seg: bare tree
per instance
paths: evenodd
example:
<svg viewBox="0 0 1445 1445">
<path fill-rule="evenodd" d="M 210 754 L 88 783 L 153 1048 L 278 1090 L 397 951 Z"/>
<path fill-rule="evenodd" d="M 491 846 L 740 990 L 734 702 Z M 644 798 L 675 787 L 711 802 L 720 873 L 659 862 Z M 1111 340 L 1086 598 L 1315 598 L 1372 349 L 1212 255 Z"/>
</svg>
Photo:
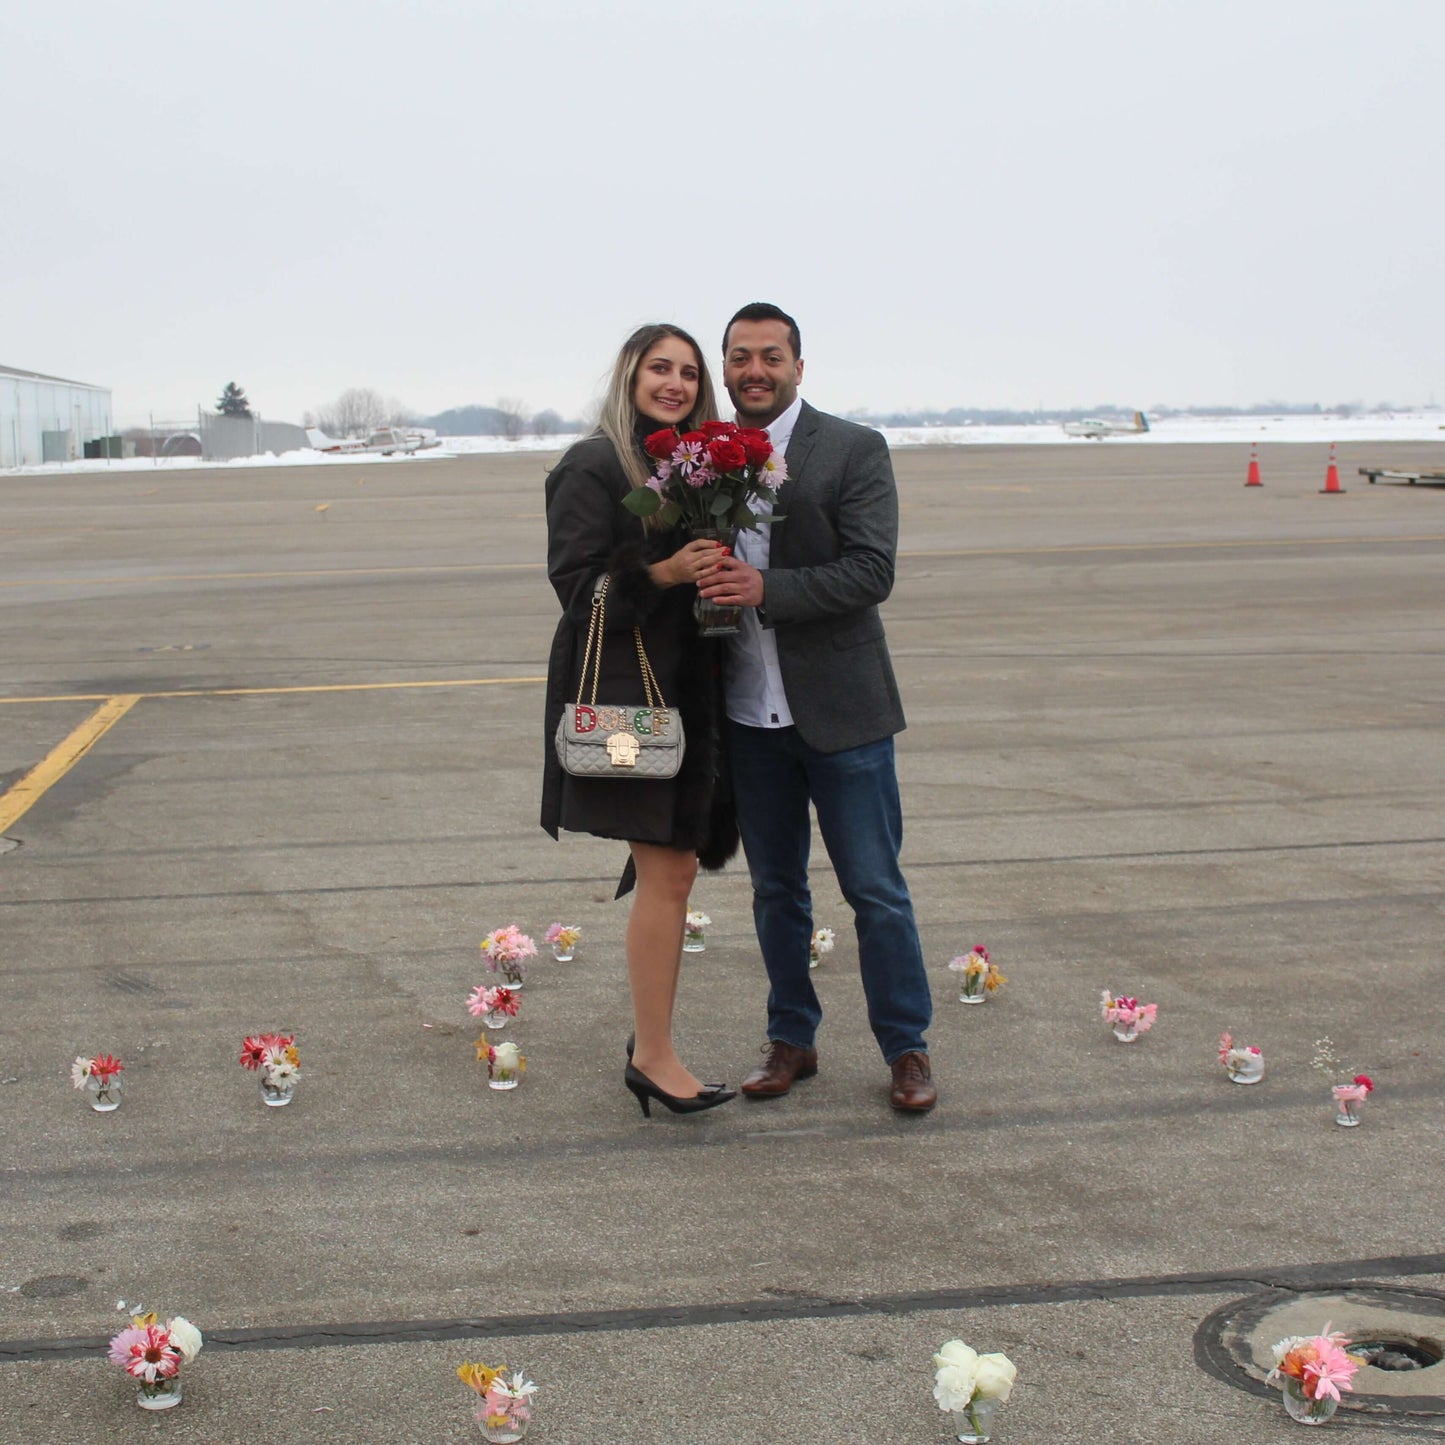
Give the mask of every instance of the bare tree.
<svg viewBox="0 0 1445 1445">
<path fill-rule="evenodd" d="M 501 435 L 510 440 L 519 440 L 525 433 L 527 426 L 527 406 L 523 399 L 504 397 L 498 399 L 496 406 Z"/>
<path fill-rule="evenodd" d="M 555 410 L 546 409 L 536 414 L 532 419 L 531 426 L 532 435 L 539 439 L 546 439 L 559 433 L 563 427 L 563 418 Z"/>
<path fill-rule="evenodd" d="M 365 435 L 380 426 L 388 424 L 388 402 L 375 391 L 368 388 L 351 388 L 344 391 L 330 404 L 317 409 L 317 426 L 329 435 L 340 438 Z"/>
</svg>

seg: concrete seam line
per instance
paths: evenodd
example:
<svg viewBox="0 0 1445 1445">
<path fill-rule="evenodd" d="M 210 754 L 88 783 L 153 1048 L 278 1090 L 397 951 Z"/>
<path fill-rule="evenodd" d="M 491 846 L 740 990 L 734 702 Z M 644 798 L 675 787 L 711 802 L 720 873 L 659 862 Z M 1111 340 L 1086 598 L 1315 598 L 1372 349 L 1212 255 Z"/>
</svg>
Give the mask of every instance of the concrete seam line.
<svg viewBox="0 0 1445 1445">
<path fill-rule="evenodd" d="M 50 787 L 72 769 L 103 735 L 140 701 L 140 695 L 122 695 L 109 698 L 96 712 L 76 728 L 39 763 L 0 796 L 0 833 L 17 822 Z"/>
<path fill-rule="evenodd" d="M 1281 1287 L 1297 1290 L 1343 1285 L 1374 1275 L 1393 1277 L 1445 1273 L 1445 1253 L 1294 1265 L 1275 1269 L 1196 1273 L 925 1291 L 837 1300 L 809 1296 L 789 1301 L 769 1299 L 711 1305 L 673 1306 L 445 1320 L 380 1321 L 206 1331 L 209 1350 L 269 1350 L 435 1342 L 447 1340 L 595 1333 L 918 1313 L 1006 1306 L 1257 1291 Z M 108 1336 L 0 1341 L 0 1363 L 81 1357 L 106 1348 Z"/>
</svg>

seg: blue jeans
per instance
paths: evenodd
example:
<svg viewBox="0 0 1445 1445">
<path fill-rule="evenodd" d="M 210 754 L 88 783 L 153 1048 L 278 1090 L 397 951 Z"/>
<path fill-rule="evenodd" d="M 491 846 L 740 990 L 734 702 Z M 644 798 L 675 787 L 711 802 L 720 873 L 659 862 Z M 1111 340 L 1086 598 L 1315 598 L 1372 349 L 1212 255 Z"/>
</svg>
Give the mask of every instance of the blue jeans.
<svg viewBox="0 0 1445 1445">
<path fill-rule="evenodd" d="M 810 842 L 809 803 L 816 808 L 820 831 L 842 891 L 854 912 L 861 973 L 870 1024 L 884 1057 L 891 1064 L 908 1051 L 926 1051 L 924 1033 L 931 1020 L 931 996 L 910 896 L 899 863 L 903 824 L 891 738 L 829 755 L 807 746 L 794 727 L 765 729 L 730 723 L 731 755 L 739 823 L 753 888 L 755 926 L 769 979 L 768 1038 L 811 1049 L 823 1013 L 810 976 L 809 953 L 814 926 L 808 877 Z"/>
</svg>

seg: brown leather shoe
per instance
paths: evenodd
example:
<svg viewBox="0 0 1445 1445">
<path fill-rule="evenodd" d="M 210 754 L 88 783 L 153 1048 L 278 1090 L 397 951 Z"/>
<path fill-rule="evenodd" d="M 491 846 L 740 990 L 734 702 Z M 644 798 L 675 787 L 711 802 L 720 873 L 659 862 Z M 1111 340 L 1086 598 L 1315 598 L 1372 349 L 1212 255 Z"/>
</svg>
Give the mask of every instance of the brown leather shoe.
<svg viewBox="0 0 1445 1445">
<path fill-rule="evenodd" d="M 749 1098 L 775 1098 L 787 1094 L 795 1080 L 809 1078 L 817 1073 L 817 1049 L 801 1049 L 780 1040 L 770 1040 L 763 1048 L 764 1058 L 762 1065 L 742 1081 L 741 1092 Z"/>
<path fill-rule="evenodd" d="M 892 1084 L 890 1102 L 895 1110 L 914 1112 L 925 1112 L 933 1108 L 937 1101 L 937 1090 L 931 1079 L 931 1067 L 928 1055 L 917 1050 L 904 1054 L 892 1064 Z"/>
</svg>

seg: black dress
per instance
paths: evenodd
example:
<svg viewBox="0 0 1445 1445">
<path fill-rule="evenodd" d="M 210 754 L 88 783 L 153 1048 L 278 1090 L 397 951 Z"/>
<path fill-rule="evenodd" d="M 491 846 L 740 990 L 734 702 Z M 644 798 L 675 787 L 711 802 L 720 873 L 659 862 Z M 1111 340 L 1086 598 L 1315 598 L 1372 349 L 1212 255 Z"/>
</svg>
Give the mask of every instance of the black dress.
<svg viewBox="0 0 1445 1445">
<path fill-rule="evenodd" d="M 650 563 L 665 559 L 687 542 L 685 529 L 649 532 L 621 503 L 630 486 L 609 439 L 597 434 L 574 444 L 548 476 L 545 492 L 548 529 L 548 573 L 563 608 L 550 653 L 544 721 L 544 772 L 541 824 L 555 839 L 560 829 L 697 851 L 702 867 L 719 868 L 736 851 L 738 839 L 723 745 L 720 645 L 698 635 L 692 612 L 694 586 L 656 587 L 646 569 Z M 686 742 L 682 766 L 674 780 L 576 778 L 564 772 L 555 754 L 554 735 L 565 704 L 576 701 L 594 588 L 602 573 L 610 574 L 598 699 L 610 704 L 646 702 L 633 634 L 637 625 L 666 704 L 681 713 Z M 620 891 L 630 886 L 630 865 Z"/>
</svg>

